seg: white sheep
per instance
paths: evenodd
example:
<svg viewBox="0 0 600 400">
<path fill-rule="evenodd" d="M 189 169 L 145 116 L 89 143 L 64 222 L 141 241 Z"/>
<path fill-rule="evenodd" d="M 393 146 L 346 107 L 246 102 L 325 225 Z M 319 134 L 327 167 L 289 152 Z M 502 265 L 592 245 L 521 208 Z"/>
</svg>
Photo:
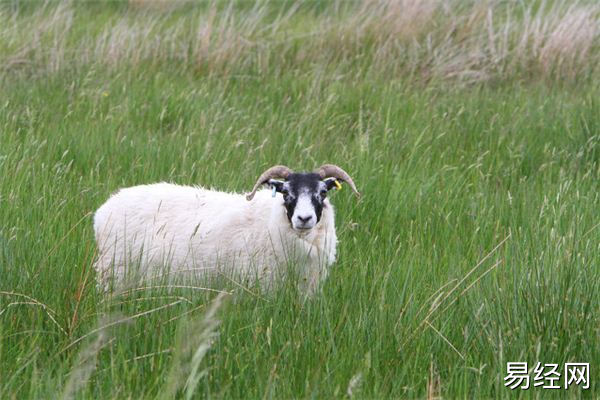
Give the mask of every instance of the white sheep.
<svg viewBox="0 0 600 400">
<path fill-rule="evenodd" d="M 275 166 L 262 173 L 250 194 L 246 196 L 194 187 L 162 183 L 138 186 L 122 189 L 112 196 L 95 212 L 94 229 L 99 252 L 95 267 L 100 284 L 105 287 L 112 281 L 122 284 L 134 269 L 136 279 L 145 279 L 166 273 L 170 276 L 210 276 L 225 275 L 233 279 L 257 279 L 264 288 L 272 288 L 283 269 L 291 261 L 299 265 L 300 280 L 307 292 L 313 293 L 327 274 L 327 267 L 335 261 L 337 241 L 333 207 L 327 198 L 328 190 L 340 188 L 339 180 L 348 184 L 356 194 L 360 195 L 349 175 L 338 166 L 324 165 L 314 173 L 295 173 L 285 166 Z M 262 184 L 267 184 L 272 190 L 256 191 Z M 283 196 L 274 196 L 277 191 Z"/>
</svg>

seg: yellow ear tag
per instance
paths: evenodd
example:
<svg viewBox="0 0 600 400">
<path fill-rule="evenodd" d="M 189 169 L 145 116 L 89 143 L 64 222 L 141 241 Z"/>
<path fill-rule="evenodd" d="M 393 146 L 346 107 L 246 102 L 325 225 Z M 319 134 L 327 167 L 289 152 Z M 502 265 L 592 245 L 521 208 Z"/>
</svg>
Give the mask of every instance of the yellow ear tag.
<svg viewBox="0 0 600 400">
<path fill-rule="evenodd" d="M 337 189 L 337 190 L 341 190 L 342 189 L 342 185 L 337 181 L 339 180 L 335 180 L 334 183 Z"/>
</svg>

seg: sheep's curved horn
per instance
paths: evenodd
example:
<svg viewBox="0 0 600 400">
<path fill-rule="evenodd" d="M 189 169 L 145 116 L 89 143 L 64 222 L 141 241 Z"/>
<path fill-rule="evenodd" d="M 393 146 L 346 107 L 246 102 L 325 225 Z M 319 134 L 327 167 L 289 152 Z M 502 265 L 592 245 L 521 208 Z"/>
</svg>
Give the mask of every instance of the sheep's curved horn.
<svg viewBox="0 0 600 400">
<path fill-rule="evenodd" d="M 324 179 L 329 177 L 333 177 L 341 180 L 349 184 L 351 188 L 358 198 L 360 195 L 351 177 L 341 168 L 335 165 L 329 164 L 325 164 L 318 168 L 315 172 L 320 175 L 321 179 Z"/>
<path fill-rule="evenodd" d="M 252 200 L 256 192 L 260 185 L 266 183 L 269 179 L 276 178 L 281 178 L 286 179 L 293 171 L 286 166 L 281 165 L 277 165 L 270 168 L 263 172 L 258 179 L 255 184 L 251 193 L 250 193 L 245 197 L 248 201 Z"/>
</svg>

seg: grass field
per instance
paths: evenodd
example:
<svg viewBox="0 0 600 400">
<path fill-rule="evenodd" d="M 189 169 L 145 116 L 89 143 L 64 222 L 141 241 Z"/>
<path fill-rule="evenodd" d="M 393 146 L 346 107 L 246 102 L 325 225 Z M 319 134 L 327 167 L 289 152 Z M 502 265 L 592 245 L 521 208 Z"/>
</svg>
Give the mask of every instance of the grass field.
<svg viewBox="0 0 600 400">
<path fill-rule="evenodd" d="M 598 398 L 600 392 L 600 8 L 596 2 L 453 2 L 401 0 L 394 2 L 131 2 L 0 2 L 0 398 L 223 398 L 554 398 Z M 263 168 L 281 162 L 295 169 L 311 169 L 326 162 L 338 163 L 352 175 L 364 197 L 357 202 L 348 188 L 334 195 L 340 254 L 320 295 L 306 301 L 291 282 L 270 295 L 255 295 L 238 289 L 230 296 L 194 287 L 131 290 L 111 298 L 97 292 L 92 265 L 95 253 L 91 214 L 119 187 L 161 181 L 248 192 Z M 554 363 L 591 362 L 590 389 L 510 391 L 503 382 L 507 361 Z"/>
</svg>

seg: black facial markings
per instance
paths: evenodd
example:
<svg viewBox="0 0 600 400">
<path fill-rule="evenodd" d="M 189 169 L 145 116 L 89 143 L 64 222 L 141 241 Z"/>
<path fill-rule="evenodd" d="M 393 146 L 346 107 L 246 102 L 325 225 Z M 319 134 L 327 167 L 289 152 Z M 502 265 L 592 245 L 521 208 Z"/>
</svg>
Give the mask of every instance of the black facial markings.
<svg viewBox="0 0 600 400">
<path fill-rule="evenodd" d="M 315 173 L 293 173 L 288 176 L 286 184 L 276 188 L 277 191 L 282 193 L 284 198 L 284 204 L 288 218 L 291 222 L 298 199 L 302 193 L 309 193 L 311 197 L 311 201 L 317 218 L 318 223 L 321 218 L 326 196 L 322 191 L 330 188 L 323 184 L 319 175 Z"/>
<path fill-rule="evenodd" d="M 295 197 L 289 194 L 284 194 L 284 206 L 285 206 L 288 219 L 291 222 L 296 205 L 297 201 L 297 196 Z"/>
<path fill-rule="evenodd" d="M 319 222 L 320 221 L 323 208 L 323 203 L 324 197 L 322 200 L 321 198 L 314 195 L 311 198 L 313 206 L 314 206 L 316 215 L 317 217 L 317 222 Z"/>
</svg>

